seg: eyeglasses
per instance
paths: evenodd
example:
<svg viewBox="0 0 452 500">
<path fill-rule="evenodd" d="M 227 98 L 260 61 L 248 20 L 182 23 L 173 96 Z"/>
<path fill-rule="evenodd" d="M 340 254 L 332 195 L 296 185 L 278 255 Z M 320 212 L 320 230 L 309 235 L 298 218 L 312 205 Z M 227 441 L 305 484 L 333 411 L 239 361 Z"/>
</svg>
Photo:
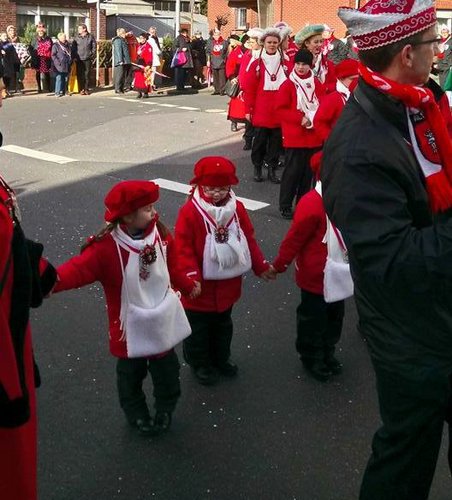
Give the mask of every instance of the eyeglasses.
<svg viewBox="0 0 452 500">
<path fill-rule="evenodd" d="M 216 188 L 208 186 L 203 186 L 202 188 L 204 192 L 204 193 L 209 194 L 216 194 L 216 193 L 220 194 L 224 194 L 229 193 L 230 189 L 230 187 L 222 187 Z"/>
<path fill-rule="evenodd" d="M 440 37 L 435 37 L 435 38 L 427 40 L 416 42 L 411 43 L 410 45 L 414 46 L 428 44 L 439 44 L 442 42 L 442 38 Z"/>
</svg>

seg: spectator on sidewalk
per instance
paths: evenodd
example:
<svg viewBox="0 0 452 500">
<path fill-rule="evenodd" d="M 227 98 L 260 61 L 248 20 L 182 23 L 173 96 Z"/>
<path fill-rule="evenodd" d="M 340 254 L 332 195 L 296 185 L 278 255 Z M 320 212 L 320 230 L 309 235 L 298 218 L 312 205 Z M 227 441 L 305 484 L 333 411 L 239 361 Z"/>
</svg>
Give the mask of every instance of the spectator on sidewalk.
<svg viewBox="0 0 452 500">
<path fill-rule="evenodd" d="M 175 77 L 176 89 L 179 91 L 183 91 L 185 87 L 185 83 L 187 75 L 187 70 L 193 69 L 193 61 L 191 51 L 190 43 L 190 39 L 188 35 L 188 30 L 184 28 L 180 30 L 180 34 L 175 41 L 175 48 L 180 51 L 185 52 L 187 60 L 184 64 L 175 68 Z"/>
<path fill-rule="evenodd" d="M 130 66 L 131 62 L 128 46 L 126 42 L 126 30 L 123 28 L 117 28 L 117 36 L 112 39 L 114 69 L 114 86 L 116 94 L 124 93 L 125 79 L 125 69 Z"/>
<path fill-rule="evenodd" d="M 96 41 L 92 34 L 88 32 L 86 24 L 80 24 L 78 27 L 78 35 L 74 38 L 72 46 L 73 56 L 77 65 L 77 75 L 78 83 L 81 95 L 89 95 L 89 83 L 92 64 L 93 59 L 96 55 Z"/>
<path fill-rule="evenodd" d="M 200 31 L 195 31 L 195 37 L 191 43 L 191 48 L 193 59 L 194 69 L 193 80 L 194 78 L 193 88 L 202 88 L 205 81 L 204 69 L 207 64 L 206 49 L 206 41 L 204 40 Z"/>
<path fill-rule="evenodd" d="M 156 90 L 155 80 L 156 76 L 156 73 L 160 67 L 161 63 L 160 57 L 162 52 L 159 40 L 157 35 L 157 31 L 156 27 L 150 27 L 148 31 L 149 36 L 147 41 L 151 48 L 153 56 L 151 78 L 151 89 Z"/>
<path fill-rule="evenodd" d="M 17 55 L 18 61 L 16 60 L 14 67 L 15 70 L 13 79 L 10 84 L 10 92 L 16 93 L 18 92 L 23 93 L 24 66 L 30 62 L 30 54 L 28 49 L 25 44 L 20 42 L 15 26 L 9 25 L 6 30 L 8 36 L 8 40 L 12 43 Z"/>
<path fill-rule="evenodd" d="M 225 68 L 229 45 L 227 40 L 222 39 L 220 30 L 215 29 L 206 44 L 207 64 L 212 73 L 213 79 L 214 91 L 211 95 L 224 95 L 224 88 L 226 80 Z"/>
<path fill-rule="evenodd" d="M 52 82 L 50 73 L 51 65 L 51 54 L 53 42 L 46 32 L 46 25 L 40 22 L 37 26 L 36 31 L 36 36 L 31 45 L 32 66 L 36 71 L 36 78 L 38 93 L 45 91 L 50 92 L 52 89 Z"/>
<path fill-rule="evenodd" d="M 1 62 L 3 69 L 3 78 L 6 89 L 6 97 L 12 96 L 11 91 L 14 82 L 16 69 L 17 65 L 20 64 L 18 59 L 17 54 L 12 43 L 8 40 L 8 36 L 6 32 L 0 32 L 0 56 Z"/>
<path fill-rule="evenodd" d="M 65 34 L 61 32 L 57 36 L 57 41 L 53 44 L 51 57 L 52 61 L 52 71 L 55 75 L 55 96 L 60 97 L 65 96 L 67 85 L 67 79 L 72 60 L 71 57 L 71 48 Z"/>
<path fill-rule="evenodd" d="M 136 63 L 137 61 L 138 41 L 133 32 L 130 31 L 126 33 L 125 40 L 128 48 L 130 59 L 130 63 L 125 65 L 124 70 L 124 89 L 126 93 L 133 89 L 134 68 L 132 63 Z"/>
</svg>

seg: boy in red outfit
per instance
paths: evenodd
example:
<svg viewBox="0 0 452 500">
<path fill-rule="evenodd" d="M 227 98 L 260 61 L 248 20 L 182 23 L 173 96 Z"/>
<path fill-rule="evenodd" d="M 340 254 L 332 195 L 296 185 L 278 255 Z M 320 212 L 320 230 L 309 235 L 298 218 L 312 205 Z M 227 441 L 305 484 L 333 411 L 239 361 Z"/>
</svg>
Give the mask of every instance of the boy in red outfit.
<svg viewBox="0 0 452 500">
<path fill-rule="evenodd" d="M 326 216 L 321 194 L 321 185 L 319 181 L 314 188 L 301 198 L 297 205 L 292 224 L 280 247 L 278 255 L 272 264 L 277 273 L 285 272 L 295 258 L 296 282 L 301 290 L 301 302 L 297 309 L 297 332 L 296 349 L 305 368 L 317 380 L 325 382 L 333 375 L 341 372 L 342 364 L 334 357 L 335 347 L 340 338 L 344 313 L 344 300 L 327 304 L 324 299 L 324 273 L 327 257 L 327 246 L 324 240 L 327 229 Z M 321 152 L 317 152 L 311 159 L 311 166 L 317 178 L 320 168 Z"/>
<path fill-rule="evenodd" d="M 175 229 L 175 238 L 179 264 L 187 277 L 201 283 L 201 292 L 198 297 L 182 298 L 183 304 L 192 329 L 192 335 L 184 340 L 184 357 L 193 370 L 196 378 L 201 384 L 210 385 L 216 382 L 219 374 L 229 377 L 237 375 L 237 367 L 230 359 L 230 348 L 233 331 L 231 314 L 233 305 L 240 298 L 242 275 L 252 268 L 255 274 L 265 279 L 270 277 L 270 266 L 265 259 L 254 237 L 254 229 L 243 204 L 237 200 L 230 186 L 238 184 L 234 165 L 229 159 L 222 157 L 204 157 L 195 164 L 194 177 L 190 183 L 194 186 L 188 200 L 179 212 Z"/>
<path fill-rule="evenodd" d="M 174 346 L 191 332 L 181 304 L 171 285 L 195 297 L 199 292 L 199 284 L 177 272 L 177 260 L 171 235 L 160 221 L 154 207 L 159 195 L 159 187 L 151 181 L 121 181 L 112 188 L 105 198 L 105 218 L 107 225 L 99 234 L 90 238 L 80 254 L 59 267 L 57 271 L 59 280 L 55 288 L 55 292 L 77 288 L 98 281 L 103 285 L 106 297 L 109 323 L 110 352 L 117 358 L 117 385 L 120 404 L 130 425 L 135 426 L 142 435 L 154 435 L 168 430 L 171 423 L 171 416 L 180 395 L 179 364 Z M 154 390 L 156 416 L 151 419 L 142 386 L 148 370 L 151 374 Z"/>
</svg>

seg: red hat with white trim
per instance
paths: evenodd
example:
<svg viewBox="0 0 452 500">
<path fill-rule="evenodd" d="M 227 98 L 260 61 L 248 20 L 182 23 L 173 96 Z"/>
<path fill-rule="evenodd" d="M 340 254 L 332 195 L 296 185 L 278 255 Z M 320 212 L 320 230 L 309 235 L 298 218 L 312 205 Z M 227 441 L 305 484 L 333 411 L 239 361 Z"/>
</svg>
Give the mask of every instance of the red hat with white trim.
<svg viewBox="0 0 452 500">
<path fill-rule="evenodd" d="M 337 14 L 346 26 L 359 50 L 369 50 L 391 44 L 434 26 L 437 22 L 435 6 L 432 0 L 371 0 L 358 10 L 347 7 L 340 7 Z"/>
<path fill-rule="evenodd" d="M 236 169 L 234 163 L 227 158 L 219 156 L 210 156 L 202 158 L 195 164 L 194 171 L 194 177 L 190 182 L 190 184 L 217 187 L 228 186 L 238 184 L 239 181 L 236 175 Z"/>
<path fill-rule="evenodd" d="M 353 76 L 357 76 L 359 72 L 359 64 L 357 60 L 351 59 L 345 59 L 335 66 L 335 71 L 337 79 L 341 79 Z"/>
<path fill-rule="evenodd" d="M 130 214 L 143 207 L 151 204 L 157 201 L 159 197 L 159 186 L 152 181 L 138 180 L 121 181 L 111 189 L 106 196 L 104 202 L 106 209 L 104 218 L 106 222 L 114 222 L 126 215 Z"/>
</svg>

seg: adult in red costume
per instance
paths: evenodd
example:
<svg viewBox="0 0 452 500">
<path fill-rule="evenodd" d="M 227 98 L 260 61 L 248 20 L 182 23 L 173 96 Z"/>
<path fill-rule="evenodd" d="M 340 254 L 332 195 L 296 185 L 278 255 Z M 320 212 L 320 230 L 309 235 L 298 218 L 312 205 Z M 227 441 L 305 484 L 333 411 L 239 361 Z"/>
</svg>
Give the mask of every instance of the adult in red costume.
<svg viewBox="0 0 452 500">
<path fill-rule="evenodd" d="M 235 82 L 239 80 L 239 74 L 244 55 L 248 51 L 244 44 L 248 39 L 248 35 L 243 35 L 242 39 L 238 43 L 231 51 L 226 61 L 226 66 L 225 68 L 227 81 Z M 237 123 L 246 123 L 245 114 L 246 116 L 245 104 L 243 98 L 243 93 L 239 93 L 236 97 L 231 97 L 228 110 L 228 118 L 231 122 L 231 131 L 235 132 L 238 130 Z"/>
</svg>

